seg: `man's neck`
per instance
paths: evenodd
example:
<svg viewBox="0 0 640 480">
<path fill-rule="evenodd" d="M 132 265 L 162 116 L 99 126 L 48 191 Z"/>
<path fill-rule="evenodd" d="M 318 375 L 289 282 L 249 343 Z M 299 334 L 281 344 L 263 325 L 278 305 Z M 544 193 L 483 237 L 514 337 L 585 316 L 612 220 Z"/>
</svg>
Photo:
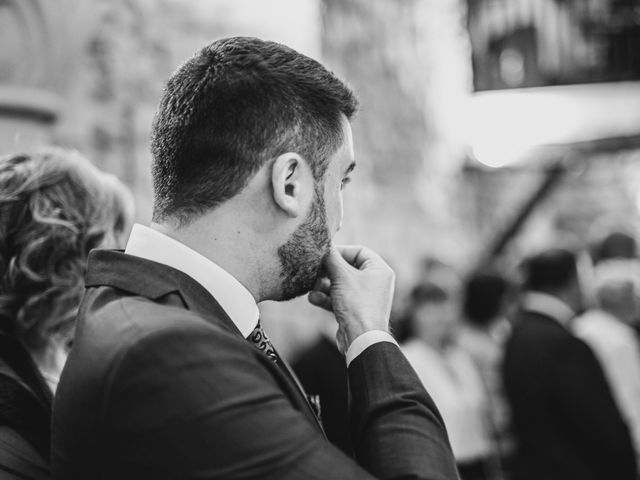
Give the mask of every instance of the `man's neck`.
<svg viewBox="0 0 640 480">
<path fill-rule="evenodd" d="M 573 318 L 577 312 L 561 296 L 545 292 L 537 291 L 528 291 L 523 298 L 523 306 L 526 311 L 530 311 L 546 315 L 556 320 L 566 326 Z"/>
<path fill-rule="evenodd" d="M 229 222 L 225 216 L 214 219 L 198 219 L 184 227 L 176 228 L 167 223 L 151 223 L 152 228 L 180 242 L 204 256 L 228 272 L 247 288 L 257 302 L 264 300 L 268 297 L 267 289 L 268 283 L 266 279 L 270 278 L 266 260 L 270 257 L 264 246 L 255 241 L 256 235 L 239 222 Z"/>
</svg>

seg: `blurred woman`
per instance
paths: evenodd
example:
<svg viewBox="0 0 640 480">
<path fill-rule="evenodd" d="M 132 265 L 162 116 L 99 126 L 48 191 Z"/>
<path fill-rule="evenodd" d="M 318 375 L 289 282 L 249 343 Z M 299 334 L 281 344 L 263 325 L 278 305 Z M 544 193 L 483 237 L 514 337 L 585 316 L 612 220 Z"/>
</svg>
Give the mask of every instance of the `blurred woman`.
<svg viewBox="0 0 640 480">
<path fill-rule="evenodd" d="M 75 152 L 52 149 L 32 154 L 11 155 L 0 159 L 0 478 L 48 478 L 48 470 L 51 404 L 73 332 L 76 311 L 83 292 L 83 276 L 89 251 L 99 246 L 115 245 L 119 227 L 123 232 L 127 227 L 116 223 L 129 214 L 117 211 L 118 198 L 124 198 L 112 180 Z"/>
<path fill-rule="evenodd" d="M 410 338 L 402 347 L 403 351 L 436 404 L 444 420 L 462 480 L 484 480 L 492 477 L 492 449 L 488 419 L 488 407 L 485 389 L 479 373 L 470 356 L 457 344 L 458 312 L 452 297 L 446 290 L 433 283 L 424 283 L 413 289 L 411 296 Z"/>
<path fill-rule="evenodd" d="M 501 369 L 506 339 L 510 332 L 510 325 L 506 315 L 513 301 L 515 289 L 506 277 L 491 271 L 479 271 L 474 273 L 467 279 L 463 291 L 463 319 L 458 337 L 458 343 L 470 356 L 478 369 L 487 393 L 489 412 L 488 419 L 491 428 L 493 449 L 496 453 L 495 460 L 496 465 L 495 470 L 502 470 L 509 460 L 514 448 L 513 441 L 510 434 L 510 414 L 502 383 Z"/>
</svg>

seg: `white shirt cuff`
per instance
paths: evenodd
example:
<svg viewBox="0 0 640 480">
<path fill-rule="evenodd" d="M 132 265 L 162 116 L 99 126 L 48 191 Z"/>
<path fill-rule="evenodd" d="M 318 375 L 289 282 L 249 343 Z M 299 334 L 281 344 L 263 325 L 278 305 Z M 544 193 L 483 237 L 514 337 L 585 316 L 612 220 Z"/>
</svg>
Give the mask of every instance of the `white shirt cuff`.
<svg viewBox="0 0 640 480">
<path fill-rule="evenodd" d="M 349 366 L 351 362 L 369 347 L 377 343 L 384 342 L 389 342 L 398 345 L 395 339 L 387 332 L 380 330 L 372 330 L 364 333 L 359 336 L 352 342 L 347 351 L 346 356 L 347 366 Z"/>
</svg>

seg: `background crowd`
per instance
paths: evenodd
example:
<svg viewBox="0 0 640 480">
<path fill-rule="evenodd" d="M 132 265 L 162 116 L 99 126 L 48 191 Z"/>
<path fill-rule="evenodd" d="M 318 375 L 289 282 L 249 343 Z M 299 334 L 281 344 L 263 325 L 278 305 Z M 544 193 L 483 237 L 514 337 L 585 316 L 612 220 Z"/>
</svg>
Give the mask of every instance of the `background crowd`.
<svg viewBox="0 0 640 480">
<path fill-rule="evenodd" d="M 431 257 L 423 261 L 424 274 L 398 309 L 394 323 L 394 335 L 443 415 L 462 479 L 554 478 L 626 478 L 640 454 L 640 287 L 640 264 L 635 237 L 623 232 L 610 232 L 588 251 L 556 244 L 522 259 L 517 268 L 510 270 L 488 267 L 462 275 L 450 266 Z M 310 393 L 319 395 L 329 438 L 349 453 L 346 370 L 340 362 L 334 341 L 325 337 L 298 357 L 294 367 Z"/>
</svg>

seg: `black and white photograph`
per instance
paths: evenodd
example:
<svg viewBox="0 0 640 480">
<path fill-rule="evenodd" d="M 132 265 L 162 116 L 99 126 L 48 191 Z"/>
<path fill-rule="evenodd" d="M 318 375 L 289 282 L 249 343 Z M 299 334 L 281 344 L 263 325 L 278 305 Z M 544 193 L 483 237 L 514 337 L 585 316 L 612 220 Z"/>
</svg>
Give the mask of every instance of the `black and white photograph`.
<svg viewBox="0 0 640 480">
<path fill-rule="evenodd" d="M 0 0 L 0 480 L 640 480 L 640 0 Z"/>
</svg>

